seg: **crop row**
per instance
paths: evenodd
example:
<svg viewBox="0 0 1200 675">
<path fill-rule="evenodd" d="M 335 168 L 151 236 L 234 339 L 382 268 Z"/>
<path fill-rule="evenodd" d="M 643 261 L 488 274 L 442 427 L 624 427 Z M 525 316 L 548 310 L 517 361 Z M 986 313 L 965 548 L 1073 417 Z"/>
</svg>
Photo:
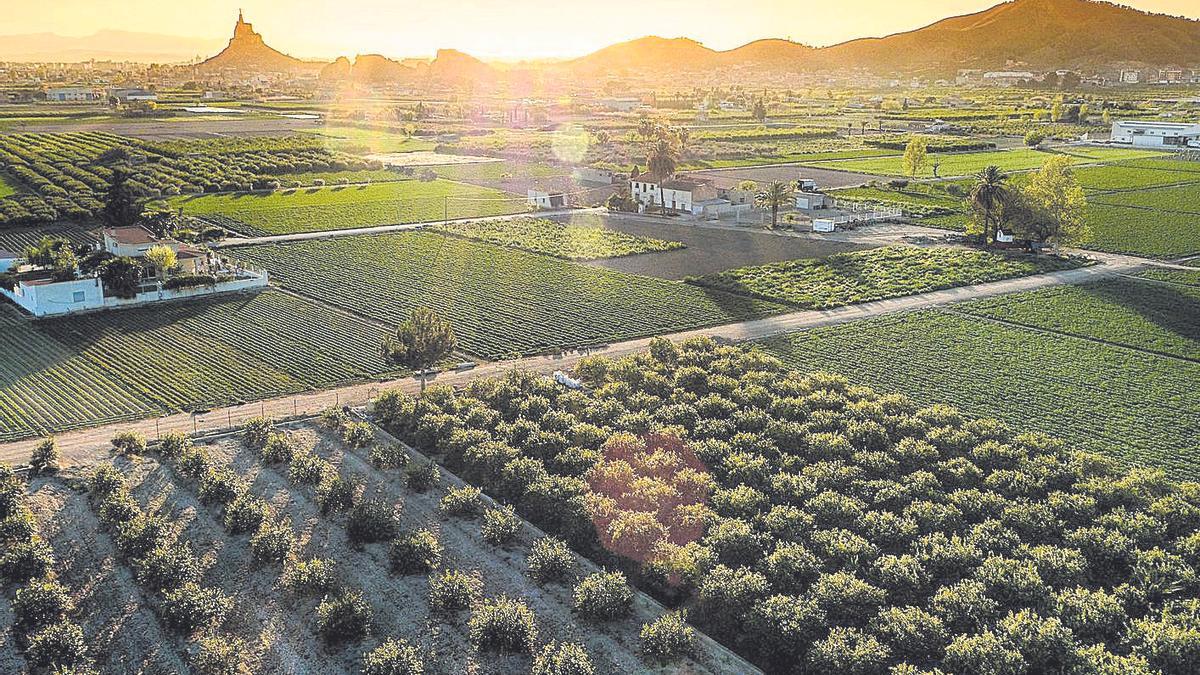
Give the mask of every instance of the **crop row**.
<svg viewBox="0 0 1200 675">
<path fill-rule="evenodd" d="M 733 293 L 738 293 L 812 309 L 832 307 L 884 299 L 1077 267 L 1084 263 L 1078 259 L 1014 256 L 965 249 L 892 246 L 867 251 L 838 254 L 822 259 L 802 259 L 734 269 L 707 276 L 690 278 L 688 283 Z"/>
<path fill-rule="evenodd" d="M 1016 673 L 1053 671 L 1063 663 L 1094 673 L 1106 662 L 1116 669 L 1182 675 L 1193 670 L 1189 647 L 1200 634 L 1194 612 L 1200 592 L 1200 499 L 1192 485 L 1171 481 L 1158 469 L 1123 470 L 1109 458 L 1078 453 L 1057 439 L 970 416 L 948 405 L 925 406 L 901 394 L 880 394 L 835 375 L 798 373 L 763 352 L 696 338 L 680 344 L 654 339 L 648 351 L 618 359 L 586 358 L 572 371 L 588 388 L 568 391 L 546 376 L 520 372 L 473 381 L 460 390 L 436 386 L 419 398 L 392 390 L 375 399 L 374 412 L 387 427 L 499 498 L 508 500 L 581 549 L 612 558 L 644 587 L 667 594 L 700 625 L 771 673 L 911 673 L 922 667 L 947 672 L 993 672 L 998 660 Z M 800 340 L 798 352 L 837 348 Z"/>
<path fill-rule="evenodd" d="M 958 306 L 958 310 L 974 315 L 1116 344 L 1136 349 L 1200 361 L 1200 289 L 1151 283 L 1124 278 L 1116 278 L 1081 286 L 1065 286 L 981 300 Z"/>
<path fill-rule="evenodd" d="M 693 286 L 593 268 L 434 233 L 416 232 L 390 235 L 350 237 L 236 249 L 236 255 L 270 271 L 274 280 L 286 288 L 389 324 L 400 324 L 415 307 L 431 307 L 451 322 L 463 350 L 491 359 L 576 347 L 756 318 L 781 311 L 780 305 L 704 290 Z"/>
<path fill-rule="evenodd" d="M 765 341 L 764 346 L 795 368 L 835 372 L 847 376 L 851 381 L 885 391 L 900 391 L 923 403 L 946 402 L 973 414 L 994 416 L 1008 423 L 1055 435 L 1080 448 L 1106 453 L 1128 462 L 1163 467 L 1174 476 L 1194 480 L 1197 476 L 1195 439 L 1200 433 L 1200 396 L 1193 385 L 1200 375 L 1200 365 L 1088 340 L 935 311 L 856 322 L 840 326 L 815 329 Z"/>
<path fill-rule="evenodd" d="M 384 331 L 313 302 L 276 292 L 265 292 L 250 297 L 218 299 L 31 322 L 18 318 L 8 308 L 0 341 L 10 356 L 0 366 L 0 438 L 14 438 L 183 410 L 196 410 L 395 374 L 378 353 Z"/>
</svg>

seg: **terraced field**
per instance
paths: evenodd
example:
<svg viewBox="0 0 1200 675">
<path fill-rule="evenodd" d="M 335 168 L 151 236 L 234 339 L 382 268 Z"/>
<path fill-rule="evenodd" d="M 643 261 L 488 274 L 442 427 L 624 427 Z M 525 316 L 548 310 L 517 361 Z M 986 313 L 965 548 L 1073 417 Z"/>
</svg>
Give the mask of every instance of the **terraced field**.
<svg viewBox="0 0 1200 675">
<path fill-rule="evenodd" d="M 235 249 L 236 256 L 270 270 L 273 280 L 289 289 L 392 325 L 402 322 L 415 307 L 429 306 L 452 321 L 462 349 L 490 360 L 757 318 L 784 311 L 781 305 L 677 283 L 573 264 L 541 256 L 428 232 L 409 232 L 390 235 L 349 237 Z"/>
<path fill-rule="evenodd" d="M 795 367 L 841 373 L 857 383 L 906 394 L 923 403 L 948 402 L 974 414 L 996 416 L 1012 425 L 1056 435 L 1081 448 L 1108 453 L 1127 462 L 1164 467 L 1173 476 L 1194 480 L 1199 477 L 1200 435 L 1200 363 L 1190 359 L 1197 354 L 1197 294 L 1165 292 L 1147 282 L 1126 280 L 1074 289 L 1059 289 L 959 305 L 952 311 L 928 311 L 811 330 L 764 341 L 762 345 Z M 1170 303 L 1184 297 L 1185 305 L 1175 304 L 1173 317 Z M 984 316 L 1003 318 L 1014 323 L 1002 323 Z"/>
<path fill-rule="evenodd" d="M 175 199 L 170 203 L 190 215 L 224 217 L 242 223 L 241 231 L 254 234 L 280 234 L 347 229 L 380 225 L 433 221 L 445 218 L 485 217 L 523 212 L 528 209 L 524 200 L 497 190 L 444 180 L 424 181 L 409 180 L 360 186 L 313 188 L 283 191 L 265 194 L 212 195 Z"/>
<path fill-rule="evenodd" d="M 938 175 L 947 177 L 973 174 L 992 164 L 1005 171 L 1023 171 L 1039 168 L 1053 153 L 1026 148 L 1021 149 L 949 154 L 931 154 L 925 168 L 917 177 L 922 178 L 933 177 L 933 162 L 939 162 Z M 814 162 L 812 166 L 869 174 L 900 176 L 907 175 L 901 155 L 875 158 Z M 1072 148 L 1066 151 L 1074 164 L 1098 163 L 1161 157 L 1161 153 L 1140 150 L 1109 148 Z"/>
<path fill-rule="evenodd" d="M 502 246 L 569 260 L 593 260 L 681 249 L 685 246 L 678 242 L 636 236 L 603 227 L 603 221 L 598 217 L 579 216 L 566 224 L 545 219 L 527 218 L 437 225 L 432 228 L 436 231 Z"/>
<path fill-rule="evenodd" d="M 30 322 L 8 305 L 0 306 L 0 344 L 9 357 L 0 362 L 0 440 L 164 413 L 209 408 L 396 373 L 377 356 L 383 330 L 308 301 L 273 291 L 255 295 L 98 313 Z"/>
<path fill-rule="evenodd" d="M 907 246 L 890 246 L 866 251 L 838 254 L 821 259 L 795 260 L 734 269 L 707 276 L 689 278 L 689 283 L 732 293 L 739 293 L 809 309 L 820 309 L 903 296 L 949 288 L 1078 267 L 1084 264 L 1083 260 L 1009 255 L 954 248 L 922 248 Z"/>
</svg>

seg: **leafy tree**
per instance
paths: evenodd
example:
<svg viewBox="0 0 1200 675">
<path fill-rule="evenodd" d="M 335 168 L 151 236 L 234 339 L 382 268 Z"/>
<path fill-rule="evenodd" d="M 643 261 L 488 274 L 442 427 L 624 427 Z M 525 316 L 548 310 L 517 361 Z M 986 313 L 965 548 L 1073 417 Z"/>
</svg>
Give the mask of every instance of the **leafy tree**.
<svg viewBox="0 0 1200 675">
<path fill-rule="evenodd" d="M 538 634 L 534 613 L 525 603 L 502 595 L 494 600 L 485 601 L 473 611 L 468 623 L 468 632 L 472 643 L 481 651 L 495 651 L 505 653 L 531 653 Z"/>
<path fill-rule="evenodd" d="M 382 348 L 384 358 L 390 363 L 419 371 L 422 393 L 426 387 L 427 370 L 441 360 L 451 355 L 457 346 L 453 329 L 448 321 L 443 320 L 434 312 L 427 308 L 417 308 L 411 314 L 409 318 L 398 327 L 395 333 L 385 339 Z"/>
<path fill-rule="evenodd" d="M 35 475 L 57 472 L 60 467 L 61 454 L 53 437 L 47 437 L 38 443 L 31 454 L 30 465 L 31 472 Z"/>
<path fill-rule="evenodd" d="M 854 627 L 834 627 L 826 638 L 815 643 L 809 652 L 808 661 L 814 672 L 841 673 L 847 675 L 874 675 L 883 673 L 890 654 L 890 649 L 873 636 Z"/>
<path fill-rule="evenodd" d="M 631 611 L 633 600 L 633 592 L 622 572 L 597 572 L 583 579 L 576 587 L 574 593 L 574 609 L 583 617 L 597 621 L 606 621 L 624 617 Z"/>
<path fill-rule="evenodd" d="M 928 145 L 926 139 L 922 136 L 918 135 L 914 135 L 907 144 L 903 156 L 903 164 L 908 175 L 915 178 L 922 171 L 928 160 Z"/>
<path fill-rule="evenodd" d="M 595 671 L 588 653 L 581 644 L 564 642 L 560 643 L 552 641 L 543 647 L 541 651 L 535 658 L 531 668 L 530 675 L 593 675 Z"/>
<path fill-rule="evenodd" d="M 401 639 L 390 639 L 363 656 L 363 675 L 422 675 L 424 671 L 424 661 L 418 648 Z"/>
<path fill-rule="evenodd" d="M 136 225 L 141 215 L 142 208 L 133 187 L 130 183 L 131 173 L 128 169 L 118 167 L 113 169 L 101 217 L 104 222 L 111 227 L 124 227 Z"/>
<path fill-rule="evenodd" d="M 794 194 L 794 190 L 791 184 L 780 181 L 772 181 L 766 188 L 755 195 L 755 207 L 771 210 L 771 229 L 776 229 L 778 225 L 778 214 L 779 210 L 789 205 Z"/>
<path fill-rule="evenodd" d="M 528 572 L 529 576 L 538 582 L 561 581 L 567 579 L 577 567 L 576 558 L 565 542 L 554 537 L 545 537 L 535 542 L 531 547 L 527 558 Z"/>
<path fill-rule="evenodd" d="M 372 606 L 366 601 L 361 592 L 350 590 L 344 590 L 322 601 L 317 608 L 317 626 L 318 632 L 327 644 L 336 644 L 356 640 L 370 634 L 373 617 Z"/>
<path fill-rule="evenodd" d="M 1068 157 L 1056 156 L 1048 160 L 1030 179 L 1019 193 L 1027 207 L 1020 228 L 1026 235 L 1041 241 L 1052 242 L 1056 247 L 1074 245 L 1087 241 L 1092 234 L 1085 218 L 1087 203 L 1085 194 L 1073 172 Z"/>
<path fill-rule="evenodd" d="M 767 116 L 767 110 L 764 102 L 762 98 L 755 100 L 752 110 L 752 117 L 759 123 L 765 123 Z"/>
<path fill-rule="evenodd" d="M 143 268 L 136 260 L 127 256 L 121 256 L 107 259 L 97 267 L 97 271 L 106 292 L 118 298 L 132 298 L 136 296 L 143 273 Z"/>
<path fill-rule="evenodd" d="M 147 260 L 153 265 L 157 272 L 158 276 L 162 277 L 166 272 L 174 269 L 178 264 L 177 254 L 173 248 L 162 244 L 153 246 L 147 250 L 146 255 Z"/>
<path fill-rule="evenodd" d="M 973 222 L 980 228 L 985 246 L 994 239 L 994 233 L 1003 226 L 1003 209 L 1011 194 L 1007 184 L 1007 176 L 996 166 L 990 165 L 977 174 L 968 201 L 974 218 Z"/>
</svg>

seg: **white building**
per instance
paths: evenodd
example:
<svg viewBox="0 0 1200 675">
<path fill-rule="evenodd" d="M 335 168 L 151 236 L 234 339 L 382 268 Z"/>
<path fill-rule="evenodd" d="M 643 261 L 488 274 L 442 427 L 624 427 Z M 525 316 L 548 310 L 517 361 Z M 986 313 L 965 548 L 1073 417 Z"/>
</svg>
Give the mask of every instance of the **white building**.
<svg viewBox="0 0 1200 675">
<path fill-rule="evenodd" d="M 89 87 L 56 87 L 47 89 L 46 96 L 47 100 L 51 102 L 65 102 L 80 103 L 97 102 L 103 99 L 103 93 L 99 90 Z"/>
<path fill-rule="evenodd" d="M 148 90 L 137 88 L 120 88 L 108 90 L 108 98 L 113 99 L 120 104 L 126 104 L 136 102 L 150 102 L 157 101 L 158 98 L 156 93 Z"/>
<path fill-rule="evenodd" d="M 1115 143 L 1129 144 L 1135 147 L 1163 148 L 1167 149 L 1191 147 L 1200 147 L 1200 124 L 1150 121 L 1140 121 L 1125 120 L 1113 122 L 1110 140 Z"/>
<path fill-rule="evenodd" d="M 527 192 L 527 203 L 531 208 L 540 209 L 558 209 L 567 207 L 565 194 L 541 189 L 529 189 Z"/>
<path fill-rule="evenodd" d="M 801 191 L 795 194 L 795 204 L 796 208 L 806 210 L 818 210 L 832 207 L 834 201 L 827 195 L 822 193 L 808 192 Z"/>
<path fill-rule="evenodd" d="M 717 190 L 707 182 L 683 178 L 673 178 L 662 181 L 648 175 L 643 175 L 630 180 L 630 191 L 632 198 L 644 207 L 665 205 L 669 209 L 694 215 L 704 215 L 706 205 L 712 205 L 713 201 L 718 199 Z"/>
</svg>

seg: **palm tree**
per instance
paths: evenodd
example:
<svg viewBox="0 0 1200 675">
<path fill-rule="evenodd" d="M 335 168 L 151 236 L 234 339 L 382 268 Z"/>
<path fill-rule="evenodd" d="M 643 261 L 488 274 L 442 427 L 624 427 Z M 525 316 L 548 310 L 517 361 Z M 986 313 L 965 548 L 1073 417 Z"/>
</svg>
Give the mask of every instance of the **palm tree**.
<svg viewBox="0 0 1200 675">
<path fill-rule="evenodd" d="M 791 184 L 779 181 L 773 181 L 767 188 L 755 196 L 755 205 L 760 208 L 770 208 L 772 215 L 772 230 L 777 227 L 778 211 L 789 203 L 793 195 L 793 188 Z"/>
<path fill-rule="evenodd" d="M 1009 195 L 1009 190 L 1006 183 L 1007 177 L 996 165 L 990 165 L 976 175 L 976 182 L 971 191 L 969 200 L 972 210 L 983 213 L 983 235 L 985 247 L 989 242 L 989 236 L 993 222 L 997 220 L 1003 206 Z M 997 221 L 997 231 L 999 225 Z"/>
<path fill-rule="evenodd" d="M 675 174 L 678 158 L 677 149 L 668 139 L 660 138 L 651 149 L 648 159 L 648 170 L 657 179 L 660 189 L 660 200 L 663 214 L 666 214 L 665 194 L 663 183 Z"/>
</svg>

